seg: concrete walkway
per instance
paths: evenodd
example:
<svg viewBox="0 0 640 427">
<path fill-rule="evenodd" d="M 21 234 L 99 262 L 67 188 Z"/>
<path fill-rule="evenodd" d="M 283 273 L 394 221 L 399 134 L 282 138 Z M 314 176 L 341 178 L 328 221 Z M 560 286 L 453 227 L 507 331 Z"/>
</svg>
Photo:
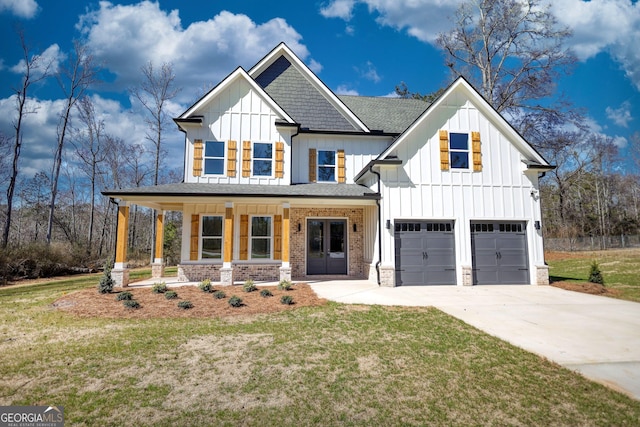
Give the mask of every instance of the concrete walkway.
<svg viewBox="0 0 640 427">
<path fill-rule="evenodd" d="M 640 400 L 640 304 L 611 298 L 568 291 L 549 286 L 505 285 L 462 287 L 450 286 L 383 288 L 365 281 L 326 281 L 309 284 L 320 297 L 339 302 L 348 303 L 406 306 L 433 306 L 473 326 L 526 350 L 537 354 L 579 373 L 592 380 L 606 385 Z"/>
</svg>

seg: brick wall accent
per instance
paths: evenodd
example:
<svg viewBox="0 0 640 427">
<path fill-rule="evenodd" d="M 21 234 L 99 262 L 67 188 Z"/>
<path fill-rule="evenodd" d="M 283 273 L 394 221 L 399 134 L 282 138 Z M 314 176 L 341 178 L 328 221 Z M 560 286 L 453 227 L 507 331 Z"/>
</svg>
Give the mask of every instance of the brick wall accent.
<svg viewBox="0 0 640 427">
<path fill-rule="evenodd" d="M 545 265 L 543 266 L 536 266 L 536 280 L 537 278 L 536 284 L 539 285 L 548 285 L 550 284 L 549 273 L 549 266 Z"/>
<path fill-rule="evenodd" d="M 472 267 L 470 266 L 463 266 L 461 267 L 462 271 L 462 285 L 465 286 L 472 286 L 473 284 L 473 278 Z"/>
<path fill-rule="evenodd" d="M 178 281 L 185 282 L 198 282 L 207 279 L 209 279 L 214 282 L 220 282 L 220 270 L 223 266 L 219 264 L 215 265 L 211 264 L 180 264 L 178 267 Z"/>
<path fill-rule="evenodd" d="M 281 264 L 236 264 L 232 264 L 234 281 L 243 281 L 250 279 L 257 281 L 280 281 L 280 270 Z M 220 282 L 222 265 L 218 264 L 180 264 L 178 267 L 178 281 L 187 282 L 198 282 L 209 278 L 213 282 Z"/>
<path fill-rule="evenodd" d="M 291 274 L 293 278 L 301 278 L 306 276 L 306 219 L 310 217 L 317 218 L 347 218 L 348 268 L 348 276 L 355 278 L 367 278 L 369 274 L 369 263 L 365 265 L 364 254 L 364 208 L 344 208 L 334 207 L 314 208 L 291 208 L 290 217 L 290 262 L 292 270 Z M 357 224 L 357 232 L 353 231 L 353 223 Z M 298 222 L 301 226 L 301 231 L 298 231 Z"/>
</svg>

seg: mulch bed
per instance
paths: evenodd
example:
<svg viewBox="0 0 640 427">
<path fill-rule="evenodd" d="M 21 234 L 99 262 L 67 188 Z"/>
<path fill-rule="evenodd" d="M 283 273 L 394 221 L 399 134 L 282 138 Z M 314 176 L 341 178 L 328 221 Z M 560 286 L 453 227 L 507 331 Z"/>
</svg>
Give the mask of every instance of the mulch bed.
<svg viewBox="0 0 640 427">
<path fill-rule="evenodd" d="M 614 296 L 618 294 L 617 290 L 613 289 L 606 288 L 605 286 L 599 284 L 587 282 L 579 283 L 575 283 L 563 281 L 549 283 L 551 284 L 549 285 L 571 291 L 579 292 L 596 295 Z"/>
<path fill-rule="evenodd" d="M 222 290 L 227 296 L 223 299 L 215 299 L 212 293 L 205 293 L 195 286 L 168 287 L 177 293 L 179 298 L 167 300 L 163 294 L 155 294 L 149 287 L 123 289 L 133 294 L 133 299 L 139 302 L 140 308 L 135 309 L 125 308 L 122 301 L 115 300 L 121 290 L 108 294 L 101 294 L 93 287 L 66 295 L 54 302 L 53 307 L 80 317 L 129 318 L 141 319 L 158 318 L 217 318 L 242 315 L 252 315 L 278 312 L 308 306 L 318 306 L 326 304 L 326 300 L 318 297 L 308 284 L 295 284 L 290 291 L 280 290 L 273 286 L 263 287 L 258 286 L 258 291 L 244 292 L 241 286 L 218 286 L 213 290 Z M 244 304 L 240 307 L 231 307 L 228 302 L 229 298 L 234 295 L 240 297 Z M 187 300 L 194 304 L 192 309 L 182 309 L 177 306 L 178 302 Z M 293 299 L 293 304 L 289 305 L 282 304 L 280 300 L 283 295 L 290 295 Z M 259 290 L 268 288 L 274 295 L 270 297 L 262 297 Z"/>
</svg>

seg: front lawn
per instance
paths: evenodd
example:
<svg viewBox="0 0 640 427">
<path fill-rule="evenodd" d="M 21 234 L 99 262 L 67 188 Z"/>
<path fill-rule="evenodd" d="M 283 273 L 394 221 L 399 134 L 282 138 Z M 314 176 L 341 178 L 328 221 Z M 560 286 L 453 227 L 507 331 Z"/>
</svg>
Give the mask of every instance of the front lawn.
<svg viewBox="0 0 640 427">
<path fill-rule="evenodd" d="M 81 318 L 53 308 L 52 303 L 66 293 L 97 285 L 99 275 L 49 283 L 0 289 L 0 405 L 63 405 L 68 425 L 122 426 L 285 425 L 561 425 L 639 425 L 640 403 L 545 360 L 485 334 L 433 308 L 406 308 L 335 304 L 300 308 L 273 314 L 213 318 L 131 319 Z"/>
</svg>

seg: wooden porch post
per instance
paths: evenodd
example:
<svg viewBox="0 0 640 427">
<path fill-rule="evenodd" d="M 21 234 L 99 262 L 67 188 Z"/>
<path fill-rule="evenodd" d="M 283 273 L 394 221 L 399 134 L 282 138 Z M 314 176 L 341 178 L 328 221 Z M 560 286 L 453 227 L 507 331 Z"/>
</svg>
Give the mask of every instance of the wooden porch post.
<svg viewBox="0 0 640 427">
<path fill-rule="evenodd" d="M 233 285 L 233 268 L 232 264 L 233 256 L 234 217 L 233 206 L 233 202 L 227 202 L 225 205 L 224 230 L 223 247 L 223 266 L 220 271 L 220 280 L 223 285 Z"/>
<path fill-rule="evenodd" d="M 282 247 L 281 249 L 282 265 L 280 269 L 280 280 L 291 280 L 290 251 L 290 203 L 283 203 L 282 226 Z"/>
<path fill-rule="evenodd" d="M 114 263 L 114 267 L 111 273 L 113 279 L 116 283 L 116 286 L 127 287 L 129 282 L 129 272 L 126 263 L 127 258 L 129 214 L 129 205 L 125 202 L 118 206 L 116 244 L 116 251 Z"/>
<path fill-rule="evenodd" d="M 163 249 L 164 227 L 164 220 L 165 216 L 164 212 L 157 214 L 156 221 L 156 228 L 155 251 L 155 256 L 154 261 L 152 265 L 152 278 L 159 278 L 164 276 L 164 271 L 165 269 L 163 257 Z"/>
</svg>

